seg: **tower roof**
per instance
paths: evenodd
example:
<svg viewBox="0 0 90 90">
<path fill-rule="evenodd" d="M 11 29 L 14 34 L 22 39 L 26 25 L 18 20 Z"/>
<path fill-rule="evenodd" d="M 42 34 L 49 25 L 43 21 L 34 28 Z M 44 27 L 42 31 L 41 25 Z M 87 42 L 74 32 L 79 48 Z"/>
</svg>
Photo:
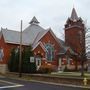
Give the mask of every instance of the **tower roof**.
<svg viewBox="0 0 90 90">
<path fill-rule="evenodd" d="M 36 18 L 35 15 L 30 22 L 29 24 L 39 24 L 39 22 Z"/>
<path fill-rule="evenodd" d="M 70 19 L 73 21 L 77 21 L 79 18 L 76 12 L 75 8 L 73 8 L 72 11 Z"/>
</svg>

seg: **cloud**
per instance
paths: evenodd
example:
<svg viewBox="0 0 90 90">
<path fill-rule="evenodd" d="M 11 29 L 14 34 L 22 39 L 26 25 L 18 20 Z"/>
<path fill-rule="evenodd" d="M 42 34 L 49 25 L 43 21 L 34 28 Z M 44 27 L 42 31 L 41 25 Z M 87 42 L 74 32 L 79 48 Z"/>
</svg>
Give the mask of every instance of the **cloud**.
<svg viewBox="0 0 90 90">
<path fill-rule="evenodd" d="M 28 21 L 29 23 L 33 16 L 36 16 L 39 21 L 41 22 L 40 25 L 45 28 L 51 27 L 55 34 L 59 37 L 61 37 L 61 33 L 63 33 L 64 32 L 63 27 L 64 29 L 64 25 L 68 17 L 70 17 L 72 8 L 73 8 L 73 4 L 74 2 L 74 7 L 75 7 L 77 12 L 79 16 L 83 17 L 85 21 L 87 18 L 88 22 L 88 26 L 90 24 L 90 20 L 88 19 L 90 19 L 89 15 L 90 17 L 90 12 L 88 10 L 90 7 L 89 2 L 90 4 L 90 0 L 74 0 L 76 1 L 70 0 L 61 0 L 63 1 L 59 0 L 0 0 L 0 25 L 1 27 L 5 27 L 17 30 L 21 29 L 20 28 L 20 20 L 22 19 L 24 23 L 23 26 L 24 29 L 27 25 L 28 27 Z"/>
</svg>

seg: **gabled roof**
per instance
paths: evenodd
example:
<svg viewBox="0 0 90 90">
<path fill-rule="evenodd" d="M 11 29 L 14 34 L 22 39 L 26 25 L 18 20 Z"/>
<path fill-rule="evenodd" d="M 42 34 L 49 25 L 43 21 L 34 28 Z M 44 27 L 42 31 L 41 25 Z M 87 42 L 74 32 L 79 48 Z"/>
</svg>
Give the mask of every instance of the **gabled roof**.
<svg viewBox="0 0 90 90">
<path fill-rule="evenodd" d="M 38 25 L 32 24 L 28 26 L 22 33 L 22 44 L 24 45 L 28 45 L 33 44 L 33 43 L 35 39 L 39 33 L 42 34 L 46 32 L 47 31 Z M 2 28 L 1 30 L 0 37 L 2 33 L 4 38 L 4 39 L 6 43 L 19 44 L 20 44 L 20 32 L 12 30 L 10 30 Z M 39 35 L 38 38 L 41 38 L 39 36 L 41 35 Z"/>
<path fill-rule="evenodd" d="M 26 28 L 23 32 L 23 41 L 24 39 L 27 44 L 29 42 L 30 44 L 34 44 L 33 43 L 37 36 L 40 32 L 44 32 L 46 30 L 44 29 L 40 26 L 35 24 L 32 24 Z"/>
<path fill-rule="evenodd" d="M 64 55 L 68 52 L 66 51 L 69 51 L 71 55 L 76 55 L 76 54 L 70 47 L 66 46 L 62 47 L 61 48 L 60 53 L 57 55 Z"/>
<path fill-rule="evenodd" d="M 58 54 L 62 55 L 60 54 L 65 54 L 69 48 L 69 47 L 66 46 L 64 41 L 58 38 L 58 40 L 61 46 L 60 53 Z"/>
<path fill-rule="evenodd" d="M 75 8 L 73 8 L 72 11 L 70 19 L 73 21 L 75 21 L 79 20 L 79 18 L 76 12 Z"/>
<path fill-rule="evenodd" d="M 61 44 L 58 40 L 58 39 L 54 33 L 53 32 L 51 28 L 48 29 L 54 38 L 58 44 L 60 47 L 61 45 Z M 60 40 L 61 40 L 61 39 L 60 38 Z"/>
<path fill-rule="evenodd" d="M 43 43 L 39 41 L 39 42 L 36 43 L 38 44 L 33 45 L 33 49 L 32 50 L 34 50 L 36 48 L 38 48 L 36 47 L 40 45 L 43 50 L 46 51 L 46 50 L 43 44 L 41 44 Z"/>
<path fill-rule="evenodd" d="M 60 45 L 60 44 L 57 37 L 55 35 L 50 28 L 47 30 L 46 30 L 37 24 L 31 24 L 25 29 L 24 30 L 22 33 L 22 44 L 25 45 L 32 45 L 34 49 L 34 46 L 35 48 L 36 44 L 38 44 L 38 43 L 43 36 L 49 31 L 50 31 L 50 32 L 59 45 Z M 3 34 L 4 39 L 6 43 L 16 44 L 20 44 L 20 32 L 12 30 L 4 29 L 2 27 L 1 32 L 1 34 Z"/>
<path fill-rule="evenodd" d="M 31 46 L 34 42 L 34 41 L 36 42 L 40 39 L 38 38 L 42 38 L 40 37 L 46 33 L 48 31 L 42 28 L 42 27 L 37 24 L 32 24 L 28 26 L 22 33 L 22 44 L 25 45 L 30 45 L 31 43 Z M 12 30 L 4 29 L 2 28 L 1 32 L 2 32 L 4 39 L 6 43 L 19 44 L 20 44 L 20 32 Z M 37 40 L 36 41 L 36 39 L 37 39 Z"/>
<path fill-rule="evenodd" d="M 39 32 L 35 40 L 34 39 L 33 47 L 37 44 L 42 37 L 44 37 L 44 35 L 48 32 L 52 33 L 51 34 L 60 46 L 61 46 L 61 44 L 58 40 L 58 39 L 52 31 L 50 27 L 49 29 Z"/>
<path fill-rule="evenodd" d="M 35 39 L 33 43 L 33 47 L 38 41 L 39 43 L 39 41 L 48 31 L 49 30 L 46 30 L 39 32 Z"/>
<path fill-rule="evenodd" d="M 20 33 L 17 31 L 12 30 L 4 29 L 2 27 L 1 32 L 3 35 L 5 42 L 8 43 L 19 44 L 20 42 L 20 37 L 19 39 Z"/>
</svg>

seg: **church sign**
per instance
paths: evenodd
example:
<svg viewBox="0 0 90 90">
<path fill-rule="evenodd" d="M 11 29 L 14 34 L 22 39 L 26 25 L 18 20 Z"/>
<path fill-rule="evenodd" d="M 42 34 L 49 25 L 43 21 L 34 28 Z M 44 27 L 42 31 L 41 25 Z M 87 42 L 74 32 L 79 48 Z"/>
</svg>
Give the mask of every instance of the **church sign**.
<svg viewBox="0 0 90 90">
<path fill-rule="evenodd" d="M 35 62 L 34 57 L 30 57 L 30 63 L 34 63 Z"/>
</svg>

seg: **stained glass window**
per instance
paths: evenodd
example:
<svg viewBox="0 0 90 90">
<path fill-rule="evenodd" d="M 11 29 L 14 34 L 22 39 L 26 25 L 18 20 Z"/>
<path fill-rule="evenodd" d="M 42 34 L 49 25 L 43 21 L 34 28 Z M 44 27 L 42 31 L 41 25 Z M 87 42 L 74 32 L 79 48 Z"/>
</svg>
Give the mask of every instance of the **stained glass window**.
<svg viewBox="0 0 90 90">
<path fill-rule="evenodd" d="M 54 48 L 52 44 L 48 43 L 46 45 L 45 43 L 46 53 L 46 57 L 48 61 L 52 61 L 54 58 Z"/>
<path fill-rule="evenodd" d="M 0 48 L 0 59 L 1 61 L 4 56 L 4 53 L 2 48 Z"/>
</svg>

